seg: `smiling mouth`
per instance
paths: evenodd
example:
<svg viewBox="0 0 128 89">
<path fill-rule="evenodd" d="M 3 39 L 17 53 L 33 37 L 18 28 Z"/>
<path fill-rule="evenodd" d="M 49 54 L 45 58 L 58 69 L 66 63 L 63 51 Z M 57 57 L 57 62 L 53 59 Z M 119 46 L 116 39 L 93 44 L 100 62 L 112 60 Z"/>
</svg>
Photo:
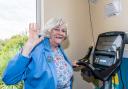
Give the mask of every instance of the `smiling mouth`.
<svg viewBox="0 0 128 89">
<path fill-rule="evenodd" d="M 61 36 L 59 37 L 54 37 L 58 39 L 63 39 L 63 37 Z"/>
</svg>

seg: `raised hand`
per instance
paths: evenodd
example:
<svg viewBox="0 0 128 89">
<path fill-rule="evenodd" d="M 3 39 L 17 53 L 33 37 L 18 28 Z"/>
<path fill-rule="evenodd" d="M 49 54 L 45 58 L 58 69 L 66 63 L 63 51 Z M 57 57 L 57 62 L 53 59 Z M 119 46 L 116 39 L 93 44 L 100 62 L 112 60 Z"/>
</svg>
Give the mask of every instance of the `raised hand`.
<svg viewBox="0 0 128 89">
<path fill-rule="evenodd" d="M 45 38 L 42 36 L 40 37 L 38 36 L 40 31 L 39 28 L 36 23 L 30 23 L 29 26 L 29 35 L 28 40 L 24 46 L 23 48 L 22 55 L 28 57 L 33 48 Z"/>
<path fill-rule="evenodd" d="M 29 26 L 29 37 L 28 41 L 29 43 L 30 41 L 31 45 L 36 46 L 39 42 L 43 40 L 44 37 L 43 36 L 39 37 L 40 30 L 39 29 L 38 25 L 35 23 L 30 23 Z"/>
</svg>

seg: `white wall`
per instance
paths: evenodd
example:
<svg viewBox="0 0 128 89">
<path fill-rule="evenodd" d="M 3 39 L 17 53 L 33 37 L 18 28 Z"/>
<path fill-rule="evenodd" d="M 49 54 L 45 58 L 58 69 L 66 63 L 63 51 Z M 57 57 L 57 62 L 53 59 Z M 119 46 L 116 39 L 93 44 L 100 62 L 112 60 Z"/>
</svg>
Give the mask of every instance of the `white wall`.
<svg viewBox="0 0 128 89">
<path fill-rule="evenodd" d="M 128 7 L 127 9 L 128 4 L 128 0 L 119 0 L 121 1 L 122 9 L 120 14 L 116 16 L 107 17 L 105 14 L 105 9 L 104 9 L 106 5 L 107 4 L 112 2 L 112 0 L 97 0 L 99 1 L 95 4 L 91 4 L 92 17 L 93 27 L 93 29 L 94 27 L 93 32 L 96 40 L 98 34 L 104 32 L 109 31 L 113 31 L 115 30 L 120 31 L 118 30 L 127 31 L 128 33 L 128 19 L 127 21 L 128 17 Z"/>
<path fill-rule="evenodd" d="M 65 50 L 65 51 L 71 60 L 76 60 L 82 58 L 86 53 L 89 46 L 93 44 L 92 39 L 92 33 L 90 25 L 89 14 L 88 1 L 86 0 L 44 0 L 44 16 L 45 22 L 52 17 L 59 16 L 63 16 L 68 24 L 69 36 L 69 41 L 66 41 L 66 45 L 68 45 Z M 75 78 L 74 85 L 74 89 L 92 89 L 92 85 L 87 83 L 88 82 L 83 81 L 80 75 L 80 74 L 75 72 Z"/>
<path fill-rule="evenodd" d="M 115 16 L 107 17 L 105 14 L 105 9 L 104 9 L 106 5 L 107 4 L 112 2 L 112 0 L 97 0 L 99 1 L 95 4 L 91 4 L 91 13 L 93 26 L 93 30 L 95 41 L 96 41 L 98 34 L 103 33 L 101 32 L 114 31 L 123 31 L 128 32 L 128 0 L 120 0 L 121 2 L 122 9 L 119 15 Z M 124 56 L 124 57 L 128 57 L 128 45 L 125 45 Z"/>
</svg>

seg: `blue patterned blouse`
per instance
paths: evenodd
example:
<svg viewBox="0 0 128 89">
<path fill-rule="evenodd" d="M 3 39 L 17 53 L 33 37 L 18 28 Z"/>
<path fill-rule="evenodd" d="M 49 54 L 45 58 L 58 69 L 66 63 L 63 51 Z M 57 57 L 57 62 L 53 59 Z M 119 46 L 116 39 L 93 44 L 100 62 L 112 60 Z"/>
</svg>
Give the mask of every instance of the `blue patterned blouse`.
<svg viewBox="0 0 128 89">
<path fill-rule="evenodd" d="M 73 71 L 71 66 L 69 64 L 64 58 L 64 57 L 61 52 L 62 51 L 58 50 L 54 52 L 54 61 L 56 69 L 56 74 L 58 75 L 56 75 L 58 80 L 57 81 L 57 89 L 71 89 L 70 86 L 70 80 L 73 75 Z"/>
</svg>

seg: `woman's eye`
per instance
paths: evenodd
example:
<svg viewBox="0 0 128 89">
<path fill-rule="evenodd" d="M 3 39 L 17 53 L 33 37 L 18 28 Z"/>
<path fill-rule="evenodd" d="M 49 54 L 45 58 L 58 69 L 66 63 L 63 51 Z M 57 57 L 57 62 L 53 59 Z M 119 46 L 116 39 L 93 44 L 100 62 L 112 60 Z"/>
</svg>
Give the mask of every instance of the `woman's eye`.
<svg viewBox="0 0 128 89">
<path fill-rule="evenodd" d="M 54 29 L 55 31 L 59 31 L 61 29 Z"/>
<path fill-rule="evenodd" d="M 56 31 L 60 31 L 65 33 L 67 31 L 64 29 L 55 28 L 54 30 Z"/>
<path fill-rule="evenodd" d="M 66 32 L 66 30 L 64 29 L 60 30 L 63 32 Z"/>
</svg>

